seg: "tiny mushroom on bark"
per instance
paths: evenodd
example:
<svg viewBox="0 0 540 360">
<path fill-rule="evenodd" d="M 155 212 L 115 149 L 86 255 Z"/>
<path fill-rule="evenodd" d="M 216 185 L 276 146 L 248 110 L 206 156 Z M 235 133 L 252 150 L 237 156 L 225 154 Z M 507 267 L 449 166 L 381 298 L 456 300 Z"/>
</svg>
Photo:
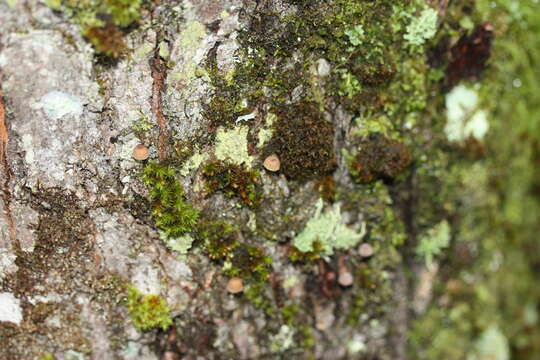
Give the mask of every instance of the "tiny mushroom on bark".
<svg viewBox="0 0 540 360">
<path fill-rule="evenodd" d="M 277 155 L 275 154 L 271 154 L 264 160 L 263 165 L 268 171 L 275 172 L 279 171 L 280 167 L 280 161 Z"/>
<path fill-rule="evenodd" d="M 238 277 L 234 277 L 230 279 L 229 280 L 227 284 L 227 291 L 232 294 L 236 294 L 239 293 L 243 291 L 243 280 Z"/>
<path fill-rule="evenodd" d="M 354 278 L 351 272 L 345 262 L 345 260 L 343 256 L 338 259 L 338 271 L 339 275 L 338 278 L 338 282 L 341 286 L 346 287 L 352 286 L 354 282 Z"/>
<path fill-rule="evenodd" d="M 364 243 L 360 245 L 359 249 L 359 253 L 362 257 L 366 258 L 371 257 L 374 253 L 374 251 L 373 246 L 367 243 Z"/>
<path fill-rule="evenodd" d="M 144 145 L 140 144 L 136 146 L 135 147 L 132 154 L 133 158 L 138 161 L 142 161 L 148 159 L 149 155 L 149 148 Z"/>
</svg>

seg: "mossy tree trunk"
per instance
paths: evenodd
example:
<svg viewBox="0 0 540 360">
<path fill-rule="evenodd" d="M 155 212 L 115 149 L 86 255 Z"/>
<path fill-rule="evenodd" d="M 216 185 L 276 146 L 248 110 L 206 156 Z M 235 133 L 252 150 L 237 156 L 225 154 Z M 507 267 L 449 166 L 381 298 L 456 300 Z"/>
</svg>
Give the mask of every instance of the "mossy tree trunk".
<svg viewBox="0 0 540 360">
<path fill-rule="evenodd" d="M 0 207 L 0 358 L 5 359 L 462 359 L 537 359 L 540 352 L 538 317 L 540 292 L 534 280 L 540 261 L 538 244 L 540 131 L 536 64 L 540 58 L 540 6 L 508 0 L 392 0 L 133 1 L 123 0 L 12 0 L 0 2 Z"/>
</svg>

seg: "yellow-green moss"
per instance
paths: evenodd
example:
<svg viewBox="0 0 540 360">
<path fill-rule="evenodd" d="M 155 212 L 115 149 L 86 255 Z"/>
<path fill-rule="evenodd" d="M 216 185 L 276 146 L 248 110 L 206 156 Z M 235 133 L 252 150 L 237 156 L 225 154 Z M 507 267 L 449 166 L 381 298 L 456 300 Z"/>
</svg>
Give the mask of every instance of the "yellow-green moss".
<svg viewBox="0 0 540 360">
<path fill-rule="evenodd" d="M 158 295 L 152 294 L 142 295 L 135 287 L 131 287 L 128 289 L 127 300 L 127 308 L 132 322 L 136 329 L 140 331 L 146 331 L 159 328 L 165 330 L 174 323 L 170 313 L 170 309 L 164 299 Z"/>
<path fill-rule="evenodd" d="M 149 190 L 149 195 L 151 203 L 153 216 L 159 229 L 169 238 L 179 238 L 188 232 L 192 231 L 197 223 L 199 212 L 186 200 L 184 191 L 173 169 L 169 167 L 151 162 L 145 166 L 143 173 L 143 179 Z"/>
</svg>

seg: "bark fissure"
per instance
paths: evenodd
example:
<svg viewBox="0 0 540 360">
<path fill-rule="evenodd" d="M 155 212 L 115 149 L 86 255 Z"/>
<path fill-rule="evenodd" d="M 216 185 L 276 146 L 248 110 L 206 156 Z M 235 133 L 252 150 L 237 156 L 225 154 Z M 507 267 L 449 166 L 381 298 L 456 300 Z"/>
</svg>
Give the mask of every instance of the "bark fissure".
<svg viewBox="0 0 540 360">
<path fill-rule="evenodd" d="M 7 157 L 7 146 L 9 138 L 6 120 L 6 111 L 2 88 L 0 83 L 0 161 L 2 165 L 3 180 L 2 185 L 2 198 L 4 206 L 4 213 L 6 221 L 8 225 L 10 240 L 17 251 L 20 251 L 20 245 L 17 237 L 16 224 L 11 209 L 11 192 L 9 187 L 11 176 L 11 169 Z"/>
</svg>

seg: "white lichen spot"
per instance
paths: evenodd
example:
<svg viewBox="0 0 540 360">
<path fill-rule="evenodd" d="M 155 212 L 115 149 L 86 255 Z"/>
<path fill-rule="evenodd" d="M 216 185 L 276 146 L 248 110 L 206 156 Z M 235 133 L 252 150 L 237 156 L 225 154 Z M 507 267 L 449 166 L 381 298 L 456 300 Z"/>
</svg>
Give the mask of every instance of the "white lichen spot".
<svg viewBox="0 0 540 360">
<path fill-rule="evenodd" d="M 352 355 L 357 354 L 366 350 L 367 348 L 364 336 L 360 335 L 361 334 L 356 334 L 347 344 L 347 350 L 350 355 Z"/>
<path fill-rule="evenodd" d="M 282 285 L 284 289 L 288 290 L 292 288 L 299 282 L 299 278 L 297 276 L 293 275 L 293 276 L 288 277 L 283 281 Z"/>
<path fill-rule="evenodd" d="M 4 278 L 6 276 L 5 275 L 16 272 L 18 268 L 16 264 L 15 263 L 17 256 L 8 250 L 9 249 L 0 248 L 0 280 Z"/>
<path fill-rule="evenodd" d="M 467 356 L 467 360 L 484 360 L 488 359 L 493 360 L 510 360 L 510 352 L 508 340 L 496 325 L 492 325 L 484 331 L 475 345 L 474 351 Z"/>
<path fill-rule="evenodd" d="M 215 157 L 219 160 L 228 161 L 234 164 L 242 165 L 243 164 L 249 168 L 253 159 L 248 152 L 248 142 L 247 137 L 249 128 L 247 126 L 240 126 L 227 131 L 225 128 L 219 128 L 216 135 Z"/>
<path fill-rule="evenodd" d="M 25 160 L 27 164 L 29 164 L 33 163 L 35 159 L 35 155 L 32 142 L 32 136 L 28 134 L 24 134 L 22 137 L 22 144 L 23 148 L 25 151 Z"/>
<path fill-rule="evenodd" d="M 64 353 L 64 359 L 67 360 L 85 360 L 85 358 L 84 354 L 81 353 L 74 350 L 69 350 Z"/>
<path fill-rule="evenodd" d="M 252 112 L 252 113 L 240 116 L 236 119 L 235 123 L 238 125 L 240 122 L 255 119 L 256 116 L 254 112 Z"/>
<path fill-rule="evenodd" d="M 422 45 L 427 40 L 433 37 L 437 30 L 437 11 L 431 8 L 425 8 L 421 13 L 419 17 L 414 17 L 411 23 L 407 26 L 406 30 L 406 34 L 404 34 L 404 38 L 409 44 L 414 45 Z"/>
<path fill-rule="evenodd" d="M 22 309 L 20 305 L 20 300 L 15 297 L 12 293 L 4 292 L 0 294 L 0 322 L 11 322 L 19 325 L 23 318 L 22 313 Z"/>
<path fill-rule="evenodd" d="M 67 115 L 71 115 L 78 117 L 82 115 L 83 109 L 83 103 L 81 99 L 73 95 L 58 91 L 51 91 L 43 96 L 40 100 L 40 102 L 36 104 L 36 108 L 41 108 L 50 120 L 57 120 Z"/>
<path fill-rule="evenodd" d="M 319 199 L 316 208 L 315 214 L 308 222 L 302 232 L 293 239 L 293 245 L 299 250 L 303 252 L 309 252 L 314 250 L 314 246 L 315 241 L 319 241 L 323 249 L 323 255 L 328 256 L 332 255 L 335 249 L 348 249 L 357 245 L 364 236 L 366 231 L 364 222 L 359 233 L 343 224 L 340 207 L 338 203 L 323 213 L 323 200 Z"/>
<path fill-rule="evenodd" d="M 455 87 L 451 92 L 447 94 L 445 100 L 447 112 L 447 122 L 444 129 L 446 135 L 449 141 L 462 141 L 472 136 L 478 140 L 482 140 L 489 129 L 486 110 L 478 109 L 478 95 L 476 91 L 465 86 L 461 85 Z"/>
<path fill-rule="evenodd" d="M 271 336 L 270 343 L 270 347 L 273 352 L 283 352 L 291 348 L 294 344 L 294 338 L 295 332 L 292 327 L 286 325 L 282 325 L 278 333 Z"/>
</svg>

